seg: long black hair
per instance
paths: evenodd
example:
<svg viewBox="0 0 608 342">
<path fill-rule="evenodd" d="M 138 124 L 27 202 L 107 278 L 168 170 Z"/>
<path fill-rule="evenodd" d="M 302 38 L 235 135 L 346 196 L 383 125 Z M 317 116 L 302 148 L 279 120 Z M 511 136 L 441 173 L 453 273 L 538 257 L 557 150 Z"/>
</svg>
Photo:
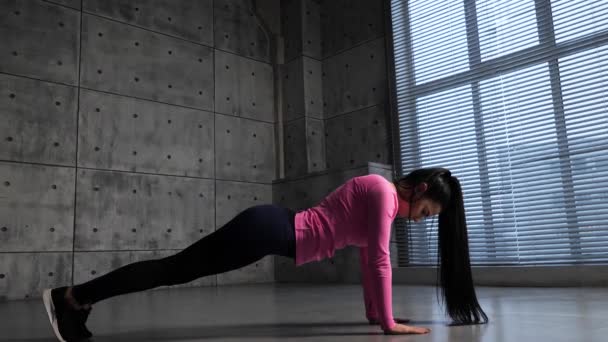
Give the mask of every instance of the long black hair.
<svg viewBox="0 0 608 342">
<path fill-rule="evenodd" d="M 429 186 L 422 196 L 438 203 L 441 207 L 438 223 L 438 244 L 439 264 L 438 281 L 440 285 L 443 302 L 447 304 L 447 313 L 454 320 L 454 324 L 465 324 L 488 323 L 488 317 L 479 305 L 474 288 L 470 260 L 467 230 L 462 190 L 459 180 L 451 174 L 450 170 L 443 168 L 421 168 L 413 171 L 401 178 L 393 182 L 398 192 L 408 189 L 412 191 L 409 199 L 399 196 L 410 203 L 410 213 L 413 202 L 416 186 L 424 181 Z"/>
</svg>

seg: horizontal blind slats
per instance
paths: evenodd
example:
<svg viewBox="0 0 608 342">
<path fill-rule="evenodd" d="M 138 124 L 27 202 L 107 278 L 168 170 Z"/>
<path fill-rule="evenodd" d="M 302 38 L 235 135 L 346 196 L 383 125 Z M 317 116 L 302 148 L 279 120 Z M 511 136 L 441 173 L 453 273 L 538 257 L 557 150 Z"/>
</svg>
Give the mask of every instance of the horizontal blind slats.
<svg viewBox="0 0 608 342">
<path fill-rule="evenodd" d="M 484 265 L 596 263 L 608 262 L 608 108 L 608 2 L 548 0 L 538 8 L 533 1 L 506 2 L 491 0 L 476 0 L 471 10 L 465 11 L 465 1 L 437 1 L 391 1 L 395 71 L 396 105 L 399 115 L 398 129 L 403 173 L 420 166 L 440 166 L 449 168 L 461 180 L 465 201 L 472 264 Z M 400 265 L 432 265 L 436 263 L 437 219 L 423 224 L 408 224 L 406 219 L 396 222 L 398 247 L 408 251 L 405 256 L 400 254 Z M 537 17 L 543 18 L 550 12 L 554 20 L 543 20 L 538 24 Z M 471 28 L 478 28 L 476 34 L 466 40 Z M 481 63 L 468 61 L 476 56 Z"/>
</svg>

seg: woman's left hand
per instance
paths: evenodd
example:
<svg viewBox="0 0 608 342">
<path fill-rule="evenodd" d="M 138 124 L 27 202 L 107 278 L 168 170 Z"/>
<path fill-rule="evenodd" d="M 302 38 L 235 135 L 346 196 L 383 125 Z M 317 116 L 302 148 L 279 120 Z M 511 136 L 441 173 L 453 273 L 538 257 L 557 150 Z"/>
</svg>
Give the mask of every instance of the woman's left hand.
<svg viewBox="0 0 608 342">
<path fill-rule="evenodd" d="M 394 318 L 395 323 L 399 323 L 398 324 L 402 323 L 406 323 L 410 322 L 410 319 Z M 368 319 L 370 325 L 380 324 L 378 323 L 380 322 L 376 319 Z"/>
</svg>

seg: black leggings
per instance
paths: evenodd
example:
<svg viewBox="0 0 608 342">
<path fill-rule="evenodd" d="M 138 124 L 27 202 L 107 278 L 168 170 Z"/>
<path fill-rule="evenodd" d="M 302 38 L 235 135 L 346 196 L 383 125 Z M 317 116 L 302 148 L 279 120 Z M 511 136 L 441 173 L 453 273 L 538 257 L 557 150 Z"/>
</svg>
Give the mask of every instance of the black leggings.
<svg viewBox="0 0 608 342">
<path fill-rule="evenodd" d="M 91 304 L 118 295 L 145 290 L 157 287 L 186 283 L 201 277 L 222 273 L 244 267 L 268 255 L 278 255 L 295 258 L 295 237 L 294 210 L 267 204 L 251 207 L 241 212 L 225 225 L 176 254 L 160 259 L 142 261 L 129 264 L 82 284 L 73 287 L 73 297 L 81 304 Z"/>
</svg>

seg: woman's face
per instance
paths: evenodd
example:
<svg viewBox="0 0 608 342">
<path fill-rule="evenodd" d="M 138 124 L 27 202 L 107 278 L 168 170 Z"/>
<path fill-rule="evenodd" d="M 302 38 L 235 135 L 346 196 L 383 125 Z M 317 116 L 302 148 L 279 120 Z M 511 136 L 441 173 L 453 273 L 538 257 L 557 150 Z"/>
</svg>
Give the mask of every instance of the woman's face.
<svg viewBox="0 0 608 342">
<path fill-rule="evenodd" d="M 407 218 L 407 214 L 411 215 L 409 218 L 414 221 L 417 222 L 431 216 L 437 215 L 441 212 L 441 207 L 438 203 L 427 198 L 423 198 L 413 201 L 413 205 L 411 207 L 411 213 L 407 213 L 405 217 Z"/>
<path fill-rule="evenodd" d="M 440 204 L 423 196 L 428 187 L 427 183 L 421 183 L 416 188 L 416 194 L 411 203 L 403 200 L 399 196 L 399 207 L 397 216 L 407 219 L 408 218 L 417 222 L 431 216 L 438 215 L 441 210 Z"/>
</svg>

